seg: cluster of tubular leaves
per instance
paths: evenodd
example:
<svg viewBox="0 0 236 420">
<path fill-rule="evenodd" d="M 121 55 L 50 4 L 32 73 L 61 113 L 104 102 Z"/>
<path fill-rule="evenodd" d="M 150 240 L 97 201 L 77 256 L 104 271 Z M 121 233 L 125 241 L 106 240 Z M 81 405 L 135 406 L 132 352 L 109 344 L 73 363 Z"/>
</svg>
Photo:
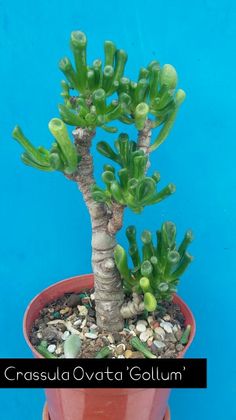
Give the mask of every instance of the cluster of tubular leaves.
<svg viewBox="0 0 236 420">
<path fill-rule="evenodd" d="M 137 83 L 124 76 L 127 54 L 123 49 L 117 49 L 114 43 L 110 41 L 104 41 L 104 52 L 105 56 L 104 65 L 100 59 L 94 60 L 91 66 L 87 64 L 87 40 L 85 34 L 79 31 L 74 31 L 71 35 L 70 43 L 74 58 L 75 68 L 68 57 L 64 57 L 59 63 L 59 67 L 67 79 L 62 82 L 62 95 L 64 99 L 64 104 L 59 106 L 60 115 L 64 122 L 73 126 L 88 127 L 92 129 L 99 126 L 108 131 L 114 132 L 118 129 L 106 125 L 113 121 L 118 120 L 126 124 L 134 124 L 138 130 L 143 129 L 146 120 L 150 115 L 153 128 L 162 125 L 162 129 L 152 147 L 154 149 L 164 141 L 173 125 L 179 107 L 185 98 L 185 92 L 180 89 L 176 91 L 177 81 L 177 73 L 173 66 L 166 64 L 161 68 L 160 64 L 156 61 L 152 61 L 146 68 L 141 68 Z"/>
<path fill-rule="evenodd" d="M 133 266 L 131 270 L 128 265 L 128 256 L 124 248 L 119 245 L 116 246 L 114 255 L 117 267 L 121 275 L 126 293 L 133 293 L 131 292 L 143 293 L 145 308 L 148 312 L 156 309 L 158 302 L 170 300 L 175 292 L 181 275 L 183 274 L 193 258 L 187 251 L 187 247 L 191 243 L 193 236 L 191 231 L 187 231 L 180 245 L 176 246 L 176 227 L 174 223 L 166 221 L 156 233 L 157 237 L 157 245 L 155 246 L 152 239 L 152 233 L 146 229 L 141 235 L 142 247 L 142 252 L 139 252 L 136 236 L 136 230 L 134 226 L 130 226 L 126 229 L 126 233 L 129 243 L 129 254 L 132 260 Z"/>
<path fill-rule="evenodd" d="M 40 145 L 37 149 L 25 136 L 19 126 L 15 127 L 12 134 L 14 139 L 18 141 L 25 150 L 21 157 L 22 161 L 27 165 L 44 171 L 53 171 L 57 170 L 69 175 L 75 172 L 80 158 L 77 153 L 75 146 L 71 141 L 66 127 L 63 121 L 57 118 L 53 118 L 49 123 L 49 129 L 55 139 L 49 151 Z"/>
<path fill-rule="evenodd" d="M 110 159 L 122 168 L 116 173 L 115 168 L 111 165 L 104 165 L 104 170 L 102 174 L 102 179 L 106 186 L 106 190 L 101 188 L 95 184 L 92 188 L 92 195 L 94 199 L 99 202 L 105 202 L 109 205 L 113 201 L 121 205 L 129 207 L 136 213 L 140 213 L 145 206 L 155 204 L 159 202 L 171 194 L 175 191 L 175 186 L 171 183 L 157 193 L 157 185 L 160 180 L 160 176 L 158 172 L 154 172 L 153 176 L 146 176 L 146 170 L 148 158 L 145 154 L 143 150 L 137 149 L 137 143 L 129 140 L 128 134 L 120 134 L 118 138 L 115 142 L 115 151 L 107 142 L 103 141 L 97 144 L 97 150 L 103 155 Z"/>
</svg>

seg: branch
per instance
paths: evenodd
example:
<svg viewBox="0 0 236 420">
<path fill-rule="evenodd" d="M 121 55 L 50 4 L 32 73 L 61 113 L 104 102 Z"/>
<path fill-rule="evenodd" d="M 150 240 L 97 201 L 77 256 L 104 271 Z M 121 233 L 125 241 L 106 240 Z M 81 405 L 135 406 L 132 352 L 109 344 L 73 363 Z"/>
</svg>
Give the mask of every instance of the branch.
<svg viewBox="0 0 236 420">
<path fill-rule="evenodd" d="M 123 224 L 123 218 L 125 206 L 115 202 L 113 202 L 112 207 L 112 214 L 110 219 L 108 223 L 108 230 L 110 234 L 114 235 L 122 228 Z"/>
<path fill-rule="evenodd" d="M 139 131 L 138 139 L 137 144 L 138 144 L 138 148 L 144 151 L 144 152 L 149 158 L 150 150 L 150 145 L 152 130 L 151 132 L 152 125 L 152 121 L 149 119 L 147 119 L 145 123 L 145 125 L 143 129 Z M 150 166 L 150 160 L 148 160 L 147 165 L 147 171 Z"/>
</svg>

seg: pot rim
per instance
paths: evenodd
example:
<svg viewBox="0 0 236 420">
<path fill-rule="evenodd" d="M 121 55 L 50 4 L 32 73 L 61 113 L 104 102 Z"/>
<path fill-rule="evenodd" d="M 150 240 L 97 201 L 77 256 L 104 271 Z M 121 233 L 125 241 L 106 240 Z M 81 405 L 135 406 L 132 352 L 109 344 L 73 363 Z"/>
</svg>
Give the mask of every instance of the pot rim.
<svg viewBox="0 0 236 420">
<path fill-rule="evenodd" d="M 90 282 L 93 282 L 94 276 L 91 272 L 90 274 L 79 275 L 67 278 L 58 282 L 52 284 L 44 289 L 40 292 L 31 300 L 26 309 L 24 314 L 23 321 L 23 332 L 25 340 L 34 355 L 38 358 L 44 358 L 35 348 L 30 341 L 29 336 L 27 329 L 27 321 L 30 311 L 34 304 L 40 297 L 44 293 L 54 289 L 62 284 L 64 284 L 70 281 L 72 282 L 81 278 Z M 190 316 L 191 320 L 191 330 L 188 342 L 184 349 L 179 353 L 177 358 L 182 358 L 185 353 L 190 346 L 193 340 L 196 333 L 196 324 L 194 316 L 192 312 L 188 306 L 181 297 L 174 293 L 173 301 L 181 306 L 181 312 L 184 308 L 184 312 L 188 312 Z M 47 303 L 45 301 L 45 306 Z"/>
</svg>

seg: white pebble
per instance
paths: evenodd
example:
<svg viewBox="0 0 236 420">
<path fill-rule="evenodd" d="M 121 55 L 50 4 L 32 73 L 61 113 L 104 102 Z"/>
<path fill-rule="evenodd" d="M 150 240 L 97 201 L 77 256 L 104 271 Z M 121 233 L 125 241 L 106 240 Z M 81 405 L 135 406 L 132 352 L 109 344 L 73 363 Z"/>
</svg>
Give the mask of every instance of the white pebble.
<svg viewBox="0 0 236 420">
<path fill-rule="evenodd" d="M 117 358 L 121 359 L 125 359 L 125 356 L 123 355 L 118 355 Z"/>
<path fill-rule="evenodd" d="M 143 324 L 143 325 L 147 326 L 147 324 L 148 324 L 146 320 L 139 320 L 137 323 L 137 325 Z"/>
<path fill-rule="evenodd" d="M 156 340 L 154 340 L 153 344 L 159 349 L 161 349 L 165 347 L 165 345 L 162 341 Z"/>
<path fill-rule="evenodd" d="M 141 333 L 139 337 L 142 342 L 146 342 L 148 340 L 149 336 L 150 336 L 148 331 L 145 331 Z"/>
<path fill-rule="evenodd" d="M 94 293 L 90 295 L 90 298 L 91 300 L 95 300 L 95 294 Z"/>
<path fill-rule="evenodd" d="M 70 333 L 67 329 L 63 334 L 61 338 L 63 339 L 61 340 L 65 340 L 63 341 L 67 340 L 67 339 L 70 335 Z"/>
<path fill-rule="evenodd" d="M 54 344 L 52 344 L 48 346 L 47 349 L 50 353 L 54 353 L 54 352 L 56 349 L 56 345 Z"/>
<path fill-rule="evenodd" d="M 158 327 L 154 329 L 155 334 L 157 334 L 163 341 L 165 337 L 165 332 L 163 328 L 159 327 Z"/>
<path fill-rule="evenodd" d="M 160 323 L 160 325 L 167 333 L 171 333 L 172 331 L 173 325 L 169 322 L 164 321 Z"/>
<path fill-rule="evenodd" d="M 77 326 L 81 325 L 82 321 L 81 319 L 77 319 L 74 323 L 74 324 L 72 325 Z"/>
<path fill-rule="evenodd" d="M 145 332 L 146 330 L 146 325 L 142 324 L 137 324 L 136 326 L 136 330 L 141 333 Z"/>
<path fill-rule="evenodd" d="M 153 316 L 148 316 L 147 320 L 149 325 L 151 324 L 154 320 Z"/>
<path fill-rule="evenodd" d="M 98 336 L 96 333 L 88 332 L 86 334 L 85 332 L 85 337 L 91 339 L 96 339 Z"/>
<path fill-rule="evenodd" d="M 170 321 L 171 319 L 170 315 L 168 314 L 167 314 L 162 318 L 166 321 Z"/>
<path fill-rule="evenodd" d="M 77 307 L 81 316 L 87 316 L 88 312 L 88 311 L 87 307 L 82 305 L 78 305 Z"/>
<path fill-rule="evenodd" d="M 89 327 L 91 328 L 89 329 L 94 331 L 98 329 L 98 326 L 95 324 L 93 324 Z"/>
<path fill-rule="evenodd" d="M 177 325 L 174 325 L 173 327 L 173 331 L 175 334 L 178 330 L 178 329 Z"/>
</svg>

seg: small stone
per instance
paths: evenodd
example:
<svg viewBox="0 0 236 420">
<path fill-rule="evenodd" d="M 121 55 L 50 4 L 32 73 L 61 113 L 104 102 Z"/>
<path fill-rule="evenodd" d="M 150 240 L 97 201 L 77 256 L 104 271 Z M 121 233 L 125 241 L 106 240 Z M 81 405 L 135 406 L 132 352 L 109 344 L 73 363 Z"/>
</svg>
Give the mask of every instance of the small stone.
<svg viewBox="0 0 236 420">
<path fill-rule="evenodd" d="M 146 325 L 142 324 L 137 324 L 136 326 L 136 330 L 137 332 L 142 333 L 146 331 Z"/>
<path fill-rule="evenodd" d="M 148 348 L 149 347 L 151 347 L 153 341 L 153 337 L 149 337 L 147 341 Z"/>
<path fill-rule="evenodd" d="M 163 341 L 165 337 L 165 332 L 163 328 L 159 327 L 156 327 L 154 331 L 156 335 L 158 335 Z"/>
<path fill-rule="evenodd" d="M 54 353 L 56 349 L 56 345 L 54 344 L 52 344 L 48 346 L 47 349 L 50 353 Z"/>
<path fill-rule="evenodd" d="M 82 297 L 81 303 L 82 301 L 83 305 L 89 304 L 90 302 L 90 301 L 89 297 L 84 297 L 83 299 Z"/>
<path fill-rule="evenodd" d="M 79 305 L 77 307 L 81 316 L 85 316 L 84 317 L 88 315 L 88 309 L 85 307 L 87 306 Z"/>
<path fill-rule="evenodd" d="M 60 337 L 61 333 L 53 326 L 49 325 L 42 331 L 43 337 L 45 340 L 49 341 L 56 340 Z"/>
<path fill-rule="evenodd" d="M 54 312 L 53 315 L 54 320 L 55 319 L 59 319 L 60 317 L 60 312 L 56 311 L 58 312 Z"/>
<path fill-rule="evenodd" d="M 91 301 L 92 300 L 95 300 L 95 293 L 92 293 L 90 296 Z"/>
<path fill-rule="evenodd" d="M 159 328 L 160 327 L 160 323 L 156 321 L 151 325 L 154 330 L 156 329 L 154 328 Z"/>
<path fill-rule="evenodd" d="M 137 325 L 137 326 L 142 324 L 143 325 L 147 326 L 148 324 L 146 320 L 138 320 Z"/>
<path fill-rule="evenodd" d="M 130 350 L 126 350 L 124 354 L 125 358 L 127 359 L 132 358 L 132 356 L 133 352 Z"/>
<path fill-rule="evenodd" d="M 93 332 L 97 330 L 98 328 L 99 327 L 95 324 L 91 324 L 93 325 L 90 325 L 90 329 L 92 333 Z"/>
<path fill-rule="evenodd" d="M 184 346 L 183 345 L 179 343 L 179 344 L 176 345 L 176 350 L 179 352 L 183 350 L 184 348 Z"/>
<path fill-rule="evenodd" d="M 151 324 L 154 320 L 153 316 L 148 316 L 147 321 L 150 326 Z"/>
<path fill-rule="evenodd" d="M 172 330 L 175 334 L 178 330 L 178 326 L 176 325 L 174 325 Z"/>
<path fill-rule="evenodd" d="M 61 308 L 60 313 L 62 315 L 64 315 L 70 311 L 69 307 L 66 307 L 62 309 Z"/>
<path fill-rule="evenodd" d="M 125 351 L 126 348 L 124 344 L 122 342 L 120 345 L 119 343 L 116 347 L 116 351 L 117 355 L 122 355 Z"/>
<path fill-rule="evenodd" d="M 109 334 L 107 337 L 108 340 L 110 344 L 114 344 L 115 342 L 115 340 L 112 334 Z"/>
<path fill-rule="evenodd" d="M 63 339 L 61 340 L 65 340 L 63 341 L 67 340 L 67 339 L 70 335 L 70 333 L 67 329 L 63 334 L 61 338 Z"/>
<path fill-rule="evenodd" d="M 123 355 L 118 355 L 117 358 L 121 359 L 125 359 L 125 356 Z"/>
<path fill-rule="evenodd" d="M 172 330 L 173 326 L 170 322 L 162 321 L 160 324 L 161 327 L 168 333 L 172 333 Z"/>
<path fill-rule="evenodd" d="M 134 331 L 135 329 L 135 325 L 131 324 L 129 326 L 130 331 Z"/>
<path fill-rule="evenodd" d="M 170 321 L 171 319 L 170 315 L 168 314 L 167 314 L 163 317 L 164 321 Z"/>
<path fill-rule="evenodd" d="M 86 334 L 85 332 L 85 337 L 91 339 L 97 339 L 98 335 L 95 333 L 91 332 L 87 332 Z"/>
<path fill-rule="evenodd" d="M 74 323 L 73 325 L 76 326 L 78 326 L 82 324 L 82 320 L 81 319 L 77 319 Z"/>
<path fill-rule="evenodd" d="M 149 336 L 150 336 L 148 331 L 145 331 L 141 333 L 139 337 L 142 342 L 146 342 L 148 340 Z"/>
<path fill-rule="evenodd" d="M 166 347 L 165 343 L 163 343 L 163 342 L 158 340 L 154 340 L 153 343 L 156 347 L 156 348 L 161 349 L 165 347 Z"/>
<path fill-rule="evenodd" d="M 81 326 L 81 328 L 84 328 L 85 327 L 87 322 L 86 318 L 82 321 Z"/>
<path fill-rule="evenodd" d="M 70 295 L 67 301 L 67 305 L 70 307 L 72 307 L 72 308 L 77 306 L 80 302 L 80 296 L 77 294 L 73 294 L 71 295 Z"/>
<path fill-rule="evenodd" d="M 38 332 L 37 334 L 37 338 L 41 339 L 43 336 L 41 332 Z"/>
<path fill-rule="evenodd" d="M 165 340 L 172 343 L 176 343 L 177 340 L 174 334 L 173 333 L 170 333 L 166 334 Z"/>
<path fill-rule="evenodd" d="M 57 346 L 57 350 L 56 348 L 55 352 L 57 355 L 61 355 L 63 353 L 63 349 L 60 345 L 58 348 Z"/>
<path fill-rule="evenodd" d="M 136 359 L 139 358 L 144 359 L 145 357 L 141 352 L 135 351 L 136 352 L 132 352 L 132 354 L 130 358 L 132 359 Z"/>
</svg>

